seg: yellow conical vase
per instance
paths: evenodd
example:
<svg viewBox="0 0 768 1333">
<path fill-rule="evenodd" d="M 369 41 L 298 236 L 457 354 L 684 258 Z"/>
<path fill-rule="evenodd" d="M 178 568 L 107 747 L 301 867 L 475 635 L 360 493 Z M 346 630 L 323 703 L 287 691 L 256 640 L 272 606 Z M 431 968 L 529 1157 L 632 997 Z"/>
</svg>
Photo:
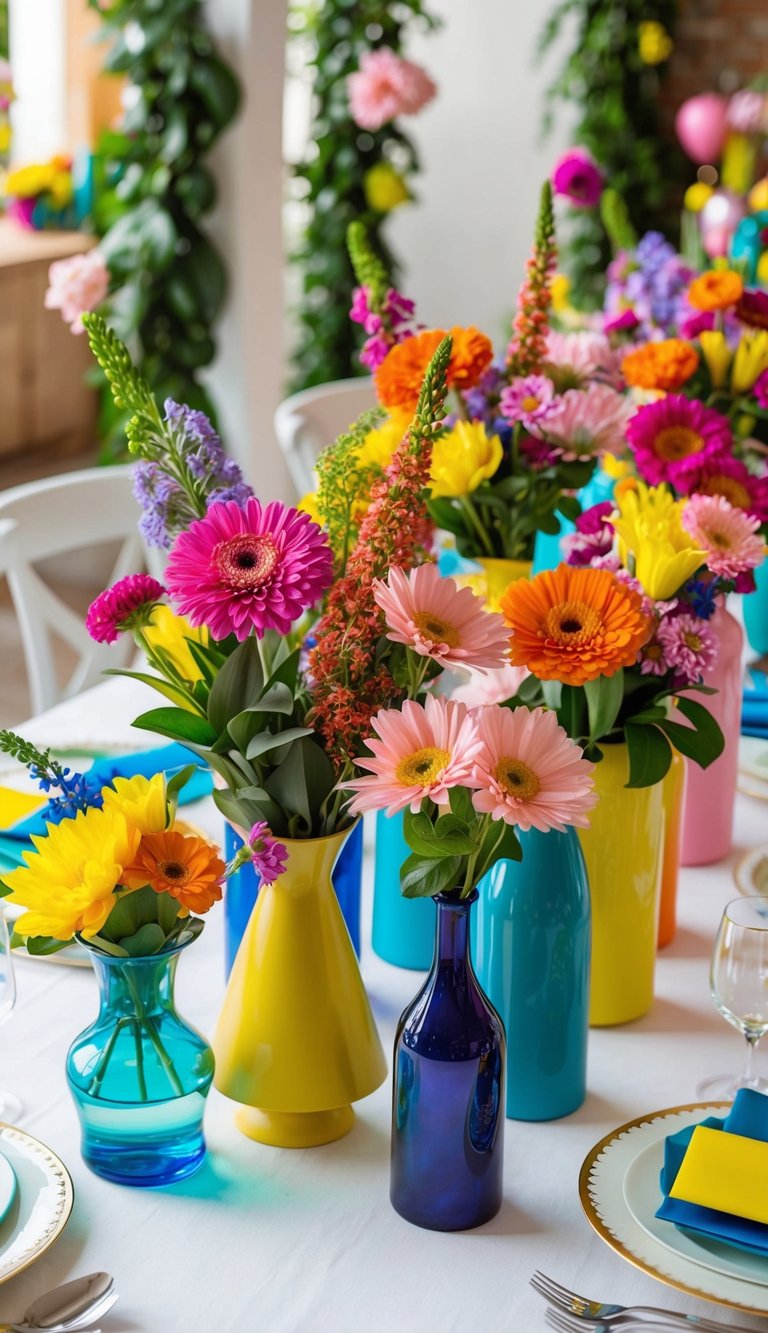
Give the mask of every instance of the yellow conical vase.
<svg viewBox="0 0 768 1333">
<path fill-rule="evenodd" d="M 235 1119 L 240 1130 L 254 1140 L 280 1147 L 309 1147 L 332 1141 L 349 1132 L 355 1119 L 350 1103 L 371 1094 L 386 1079 L 387 1067 L 358 963 L 331 881 L 332 870 L 349 830 L 325 838 L 283 841 L 288 851 L 287 869 L 272 885 L 262 886 L 235 960 L 213 1042 L 216 1059 L 215 1087 L 242 1106 Z"/>
</svg>

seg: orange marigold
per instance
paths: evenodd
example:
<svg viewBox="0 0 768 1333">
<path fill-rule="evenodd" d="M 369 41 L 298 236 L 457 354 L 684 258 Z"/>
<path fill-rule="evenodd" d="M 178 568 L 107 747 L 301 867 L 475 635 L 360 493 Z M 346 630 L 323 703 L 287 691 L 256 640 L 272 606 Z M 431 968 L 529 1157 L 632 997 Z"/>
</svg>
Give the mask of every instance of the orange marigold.
<svg viewBox="0 0 768 1333">
<path fill-rule="evenodd" d="M 735 304 L 742 296 L 744 289 L 742 277 L 735 271 L 728 269 L 724 270 L 713 270 L 703 273 L 690 284 L 687 294 L 689 303 L 698 311 L 708 311 L 721 310 Z"/>
<path fill-rule="evenodd" d="M 222 897 L 221 883 L 225 870 L 225 865 L 208 842 L 196 836 L 187 836 L 173 829 L 142 836 L 133 862 L 121 873 L 120 882 L 130 889 L 137 889 L 149 884 L 157 893 L 167 893 L 179 902 L 185 914 L 189 911 L 203 913 Z"/>
<path fill-rule="evenodd" d="M 651 635 L 651 623 L 643 613 L 641 596 L 608 570 L 561 565 L 530 580 L 519 580 L 511 584 L 500 600 L 501 609 L 512 632 L 510 640 L 510 660 L 513 665 L 526 667 L 540 680 L 557 680 L 569 685 L 581 685 L 602 676 L 611 676 L 621 668 L 635 664 L 640 649 Z"/>
<path fill-rule="evenodd" d="M 692 377 L 699 365 L 699 354 L 691 344 L 681 339 L 672 338 L 661 341 L 646 343 L 634 349 L 623 358 L 621 368 L 627 384 L 633 387 L 650 390 L 658 389 L 669 392 L 679 388 Z"/>
<path fill-rule="evenodd" d="M 423 331 L 393 346 L 375 373 L 377 393 L 380 402 L 387 408 L 399 408 L 412 413 L 415 409 L 427 367 L 439 344 L 445 336 L 445 331 L 437 329 Z M 488 337 L 471 325 L 467 328 L 455 327 L 451 330 L 453 346 L 447 374 L 447 385 L 462 390 L 469 389 L 477 383 L 491 362 L 493 353 L 492 345 Z"/>
</svg>

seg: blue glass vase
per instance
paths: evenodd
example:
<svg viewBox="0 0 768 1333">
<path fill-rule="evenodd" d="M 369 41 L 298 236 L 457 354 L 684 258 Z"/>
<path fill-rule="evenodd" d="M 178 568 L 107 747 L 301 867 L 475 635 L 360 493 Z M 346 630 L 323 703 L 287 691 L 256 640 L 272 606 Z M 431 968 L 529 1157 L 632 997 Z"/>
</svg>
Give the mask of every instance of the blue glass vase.
<svg viewBox="0 0 768 1333">
<path fill-rule="evenodd" d="M 507 1036 L 507 1076 L 506 1113 L 509 1118 L 532 1121 L 550 1120 L 570 1114 L 582 1104 L 586 1093 L 586 1064 L 588 1031 L 591 934 L 589 886 L 584 858 L 576 831 L 569 827 L 564 833 L 531 831 L 520 834 L 523 861 L 498 860 L 481 883 L 472 955 L 479 981 L 502 1018 Z"/>
<path fill-rule="evenodd" d="M 474 974 L 469 953 L 470 908 L 478 893 L 463 899 L 447 894 L 438 895 L 435 957 L 427 981 L 399 1021 L 395 1037 L 390 1199 L 397 1213 L 416 1225 L 434 1230 L 455 1231 L 478 1227 L 496 1215 L 502 1203 L 505 1041 L 501 1019 L 483 993 Z"/>
<path fill-rule="evenodd" d="M 99 1016 L 75 1041 L 67 1054 L 66 1073 L 81 1123 L 83 1160 L 94 1173 L 117 1183 L 138 1186 L 161 1186 L 186 1178 L 200 1166 L 206 1153 L 202 1120 L 214 1070 L 214 1056 L 206 1040 L 177 1014 L 174 1003 L 174 978 L 179 955 L 191 940 L 167 952 L 145 957 L 114 957 L 89 947 L 100 991 Z"/>
<path fill-rule="evenodd" d="M 403 814 L 389 817 L 381 811 L 377 813 L 376 832 L 372 934 L 372 945 L 376 954 L 387 962 L 396 966 L 426 971 L 430 966 L 433 957 L 435 922 L 435 907 L 432 898 L 406 899 L 400 891 L 399 870 L 411 851 L 405 840 L 403 829 Z"/>
<path fill-rule="evenodd" d="M 356 953 L 360 956 L 360 907 L 363 849 L 363 821 L 359 820 L 351 829 L 333 870 L 332 878 L 334 889 Z M 224 897 L 225 933 L 225 970 L 228 979 L 244 933 L 255 904 L 260 884 L 260 879 L 252 863 L 247 863 L 228 879 Z M 229 823 L 225 821 L 225 852 L 227 861 L 231 860 L 242 845 L 242 840 Z"/>
<path fill-rule="evenodd" d="M 754 592 L 744 596 L 742 604 L 746 634 L 750 647 L 761 656 L 768 654 L 768 561 L 764 561 L 755 571 L 756 588 Z"/>
</svg>

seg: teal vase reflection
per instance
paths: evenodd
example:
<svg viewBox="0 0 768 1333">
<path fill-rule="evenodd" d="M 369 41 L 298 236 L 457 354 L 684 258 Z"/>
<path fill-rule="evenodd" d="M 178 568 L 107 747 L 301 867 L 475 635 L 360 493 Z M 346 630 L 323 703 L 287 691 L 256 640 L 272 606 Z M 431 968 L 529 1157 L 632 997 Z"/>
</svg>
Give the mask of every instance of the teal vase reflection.
<svg viewBox="0 0 768 1333">
<path fill-rule="evenodd" d="M 480 884 L 472 956 L 479 983 L 503 1020 L 507 1036 L 508 1064 L 506 1111 L 509 1118 L 534 1121 L 560 1118 L 576 1110 L 585 1098 L 591 932 L 588 878 L 576 830 L 569 828 L 564 833 L 531 831 L 519 834 L 524 856 L 521 862 L 499 860 Z"/>
<path fill-rule="evenodd" d="M 389 963 L 399 967 L 426 970 L 432 965 L 436 917 L 435 901 L 431 898 L 405 899 L 400 890 L 400 868 L 411 852 L 404 838 L 402 813 L 388 818 L 382 811 L 377 814 L 376 832 L 372 943 L 375 953 Z"/>
<path fill-rule="evenodd" d="M 744 596 L 742 603 L 746 636 L 751 648 L 761 656 L 768 654 L 768 559 L 755 570 L 756 590 L 752 593 Z"/>
</svg>

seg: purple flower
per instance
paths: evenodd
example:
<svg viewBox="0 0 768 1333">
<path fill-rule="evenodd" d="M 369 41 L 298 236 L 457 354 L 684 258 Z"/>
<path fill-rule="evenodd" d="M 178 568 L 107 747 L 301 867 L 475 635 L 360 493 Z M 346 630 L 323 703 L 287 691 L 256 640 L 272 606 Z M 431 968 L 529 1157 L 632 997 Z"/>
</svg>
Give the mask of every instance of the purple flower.
<svg viewBox="0 0 768 1333">
<path fill-rule="evenodd" d="M 564 197 L 575 207 L 595 207 L 599 201 L 603 186 L 603 176 L 594 160 L 585 148 L 573 148 L 562 156 L 555 165 L 552 176 L 552 183 L 555 193 Z"/>
<path fill-rule="evenodd" d="M 708 668 L 712 666 L 717 656 L 718 642 L 715 634 L 706 622 L 690 614 L 684 613 L 664 617 L 659 624 L 656 637 L 663 650 L 668 666 L 676 671 L 686 683 L 694 683 L 700 680 Z"/>
<path fill-rule="evenodd" d="M 521 422 L 527 426 L 533 422 L 545 419 L 552 406 L 554 395 L 554 386 L 551 379 L 543 375 L 530 375 L 525 377 L 517 377 L 501 392 L 500 405 L 502 414 L 510 421 Z"/>
<path fill-rule="evenodd" d="M 249 850 L 249 856 L 263 884 L 270 884 L 286 871 L 288 860 L 288 852 L 285 846 L 272 836 L 265 821 L 259 821 L 252 826 L 246 844 Z"/>
<path fill-rule="evenodd" d="M 614 505 L 609 500 L 590 507 L 575 519 L 576 531 L 565 538 L 563 544 L 567 563 L 576 566 L 590 565 L 594 558 L 610 554 L 613 546 L 614 530 L 607 520 L 614 511 Z"/>
<path fill-rule="evenodd" d="M 382 362 L 392 346 L 402 341 L 413 333 L 412 322 L 415 309 L 415 303 L 393 288 L 388 290 L 379 309 L 372 308 L 370 288 L 365 284 L 354 288 L 352 305 L 349 314 L 352 321 L 362 325 L 368 337 L 360 354 L 360 362 L 373 372 Z"/>
<path fill-rule="evenodd" d="M 680 325 L 681 321 L 692 313 L 686 299 L 686 291 L 693 274 L 661 233 L 650 231 L 642 237 L 634 252 L 621 251 L 607 269 L 608 283 L 604 308 L 609 326 L 616 320 L 621 321 L 618 328 L 629 328 L 626 311 L 631 311 L 635 316 L 639 333 L 649 338 L 657 330 L 667 333 Z"/>
</svg>

